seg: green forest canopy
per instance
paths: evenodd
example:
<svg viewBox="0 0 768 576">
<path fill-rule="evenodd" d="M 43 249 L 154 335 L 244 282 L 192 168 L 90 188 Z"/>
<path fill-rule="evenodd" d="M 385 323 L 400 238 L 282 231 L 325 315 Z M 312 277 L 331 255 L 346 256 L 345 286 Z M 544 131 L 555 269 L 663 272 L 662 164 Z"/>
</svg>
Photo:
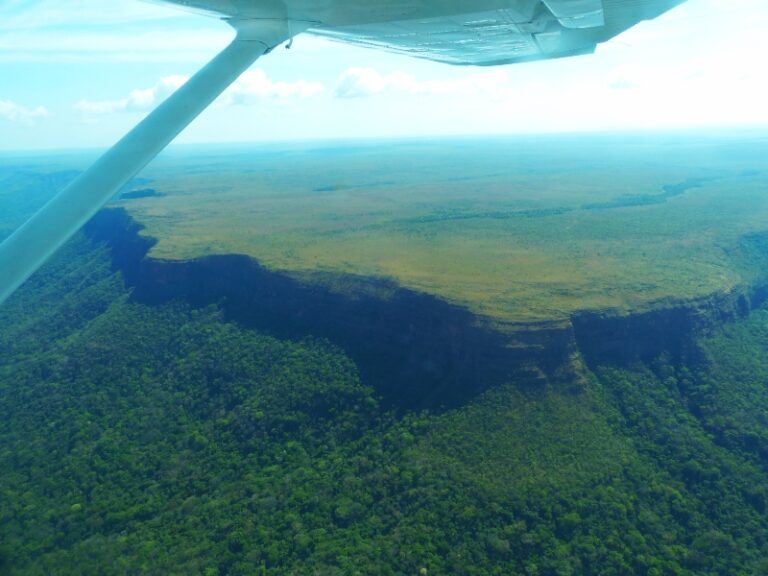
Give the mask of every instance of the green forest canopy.
<svg viewBox="0 0 768 576">
<path fill-rule="evenodd" d="M 6 574 L 320 574 L 689 575 L 756 574 L 768 571 L 767 462 L 768 311 L 758 311 L 701 342 L 707 361 L 697 366 L 675 366 L 662 356 L 646 366 L 595 366 L 583 391 L 500 385 L 455 410 L 394 413 L 382 408 L 375 391 L 360 380 L 355 364 L 339 349 L 323 340 L 286 341 L 223 321 L 216 307 L 193 309 L 181 301 L 153 307 L 132 301 L 119 272 L 111 272 L 108 249 L 78 237 L 0 310 L 0 561 Z"/>
</svg>

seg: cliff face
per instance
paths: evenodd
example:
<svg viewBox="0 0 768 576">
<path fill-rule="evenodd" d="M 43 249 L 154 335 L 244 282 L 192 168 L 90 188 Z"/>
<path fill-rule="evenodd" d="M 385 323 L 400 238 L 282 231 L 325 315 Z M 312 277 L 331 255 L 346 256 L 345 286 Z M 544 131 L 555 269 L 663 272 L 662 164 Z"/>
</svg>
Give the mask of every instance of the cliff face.
<svg viewBox="0 0 768 576">
<path fill-rule="evenodd" d="M 572 315 L 571 321 L 579 350 L 589 365 L 607 363 L 626 366 L 634 362 L 651 360 L 661 354 L 667 354 L 676 362 L 697 362 L 701 360 L 695 342 L 695 336 L 707 334 L 720 325 L 747 316 L 751 310 L 764 303 L 768 294 L 765 286 L 741 287 L 728 293 L 719 293 L 706 297 L 682 301 L 660 302 L 657 308 L 633 314 L 611 314 L 597 311 L 585 311 Z"/>
<path fill-rule="evenodd" d="M 405 289 L 385 280 L 339 275 L 334 282 L 313 281 L 264 268 L 250 257 L 239 255 L 212 256 L 188 261 L 164 261 L 145 258 L 154 241 L 138 235 L 141 228 L 121 208 L 101 211 L 84 229 L 90 238 L 111 245 L 114 266 L 122 270 L 136 300 L 149 304 L 180 298 L 197 307 L 219 303 L 228 319 L 286 338 L 323 337 L 338 345 L 357 362 L 364 382 L 374 385 L 388 403 L 399 407 L 446 406 L 458 404 L 486 388 L 511 379 L 529 386 L 563 385 L 577 391 L 583 381 L 583 364 L 613 363 L 626 364 L 667 353 L 679 359 L 695 356 L 694 335 L 722 322 L 743 316 L 766 298 L 766 289 L 744 290 L 689 302 L 679 302 L 630 316 L 587 311 L 573 315 L 571 323 L 500 326 L 432 296 Z"/>
</svg>

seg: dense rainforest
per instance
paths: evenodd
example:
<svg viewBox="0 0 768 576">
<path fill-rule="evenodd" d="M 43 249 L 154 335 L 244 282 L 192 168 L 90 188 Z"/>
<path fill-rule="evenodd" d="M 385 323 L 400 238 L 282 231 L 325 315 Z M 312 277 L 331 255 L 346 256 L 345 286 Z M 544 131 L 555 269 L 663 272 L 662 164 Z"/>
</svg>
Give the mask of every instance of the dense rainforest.
<svg viewBox="0 0 768 576">
<path fill-rule="evenodd" d="M 768 573 L 768 310 L 761 309 L 699 338 L 697 362 L 685 364 L 663 354 L 648 362 L 622 366 L 596 362 L 577 388 L 503 382 L 450 409 L 396 409 L 384 403 L 345 351 L 319 338 L 285 339 L 226 320 L 217 306 L 195 307 L 181 300 L 149 306 L 133 300 L 120 271 L 112 268 L 109 248 L 80 235 L 67 246 L 0 309 L 0 573 L 11 575 L 77 574 L 332 575 L 458 574 L 465 575 L 747 575 Z"/>
</svg>

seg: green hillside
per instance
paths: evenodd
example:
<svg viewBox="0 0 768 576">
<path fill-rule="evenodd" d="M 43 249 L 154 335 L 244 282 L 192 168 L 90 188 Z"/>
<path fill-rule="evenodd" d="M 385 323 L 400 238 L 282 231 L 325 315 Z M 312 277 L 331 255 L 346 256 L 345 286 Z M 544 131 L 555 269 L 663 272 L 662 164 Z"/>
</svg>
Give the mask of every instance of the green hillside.
<svg viewBox="0 0 768 576">
<path fill-rule="evenodd" d="M 620 575 L 748 575 L 768 571 L 768 457 L 766 362 L 768 311 L 760 311 L 703 339 L 701 359 L 690 366 L 673 366 L 663 355 L 646 366 L 593 366 L 584 388 L 532 387 L 509 381 L 452 410 L 396 411 L 383 410 L 375 390 L 361 382 L 356 365 L 339 348 L 318 339 L 284 340 L 225 321 L 216 307 L 193 309 L 183 301 L 150 306 L 132 301 L 119 272 L 111 271 L 108 250 L 79 236 L 0 309 L 0 570 L 7 575 L 80 574 L 303 574 Z"/>
</svg>

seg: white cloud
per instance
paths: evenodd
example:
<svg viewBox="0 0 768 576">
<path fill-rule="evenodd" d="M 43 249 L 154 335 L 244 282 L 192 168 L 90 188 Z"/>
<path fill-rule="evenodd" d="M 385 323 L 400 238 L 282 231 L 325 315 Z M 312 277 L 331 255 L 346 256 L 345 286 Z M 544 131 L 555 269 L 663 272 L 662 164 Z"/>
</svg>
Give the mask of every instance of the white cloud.
<svg viewBox="0 0 768 576">
<path fill-rule="evenodd" d="M 262 69 L 257 69 L 243 73 L 224 93 L 217 102 L 221 105 L 248 105 L 264 99 L 286 100 L 291 99 L 303 99 L 311 97 L 322 92 L 325 88 L 321 83 L 302 80 L 291 82 L 276 82 L 270 79 Z M 148 112 L 186 82 L 190 77 L 181 75 L 162 77 L 153 87 L 133 89 L 126 97 L 120 99 L 95 101 L 83 100 L 76 103 L 74 107 L 87 121 L 93 120 L 95 116 L 125 112 Z"/>
<path fill-rule="evenodd" d="M 513 89 L 506 69 L 497 69 L 486 72 L 471 74 L 457 78 L 434 80 L 419 80 L 413 75 L 398 71 L 387 74 L 382 74 L 372 68 L 350 67 L 340 75 L 335 92 L 339 98 L 355 98 L 375 96 L 387 92 L 399 92 L 412 95 L 433 96 L 459 96 L 463 95 L 484 96 L 494 99 L 503 98 Z"/>
<path fill-rule="evenodd" d="M 313 81 L 299 80 L 292 82 L 272 81 L 262 69 L 255 69 L 244 72 L 233 85 L 225 91 L 219 102 L 225 105 L 248 105 L 264 99 L 276 99 L 281 100 L 310 98 L 324 91 L 323 83 Z"/>
<path fill-rule="evenodd" d="M 13 122 L 19 122 L 29 124 L 36 118 L 46 117 L 49 111 L 43 106 L 38 106 L 34 108 L 25 107 L 9 100 L 0 100 L 0 117 L 1 117 Z"/>
<path fill-rule="evenodd" d="M 609 87 L 614 90 L 631 90 L 637 88 L 638 86 L 634 81 L 626 77 L 622 76 L 618 76 L 617 78 L 609 82 Z"/>
<path fill-rule="evenodd" d="M 393 86 L 397 79 L 392 75 L 382 75 L 374 69 L 370 68 L 351 67 L 341 74 L 336 89 L 336 96 L 343 98 L 352 98 L 373 96 L 381 93 Z"/>
<path fill-rule="evenodd" d="M 125 98 L 114 100 L 103 100 L 99 101 L 81 100 L 75 104 L 75 110 L 86 116 L 92 116 L 122 112 L 147 112 L 186 82 L 189 77 L 180 75 L 162 77 L 154 87 L 134 90 Z"/>
</svg>

